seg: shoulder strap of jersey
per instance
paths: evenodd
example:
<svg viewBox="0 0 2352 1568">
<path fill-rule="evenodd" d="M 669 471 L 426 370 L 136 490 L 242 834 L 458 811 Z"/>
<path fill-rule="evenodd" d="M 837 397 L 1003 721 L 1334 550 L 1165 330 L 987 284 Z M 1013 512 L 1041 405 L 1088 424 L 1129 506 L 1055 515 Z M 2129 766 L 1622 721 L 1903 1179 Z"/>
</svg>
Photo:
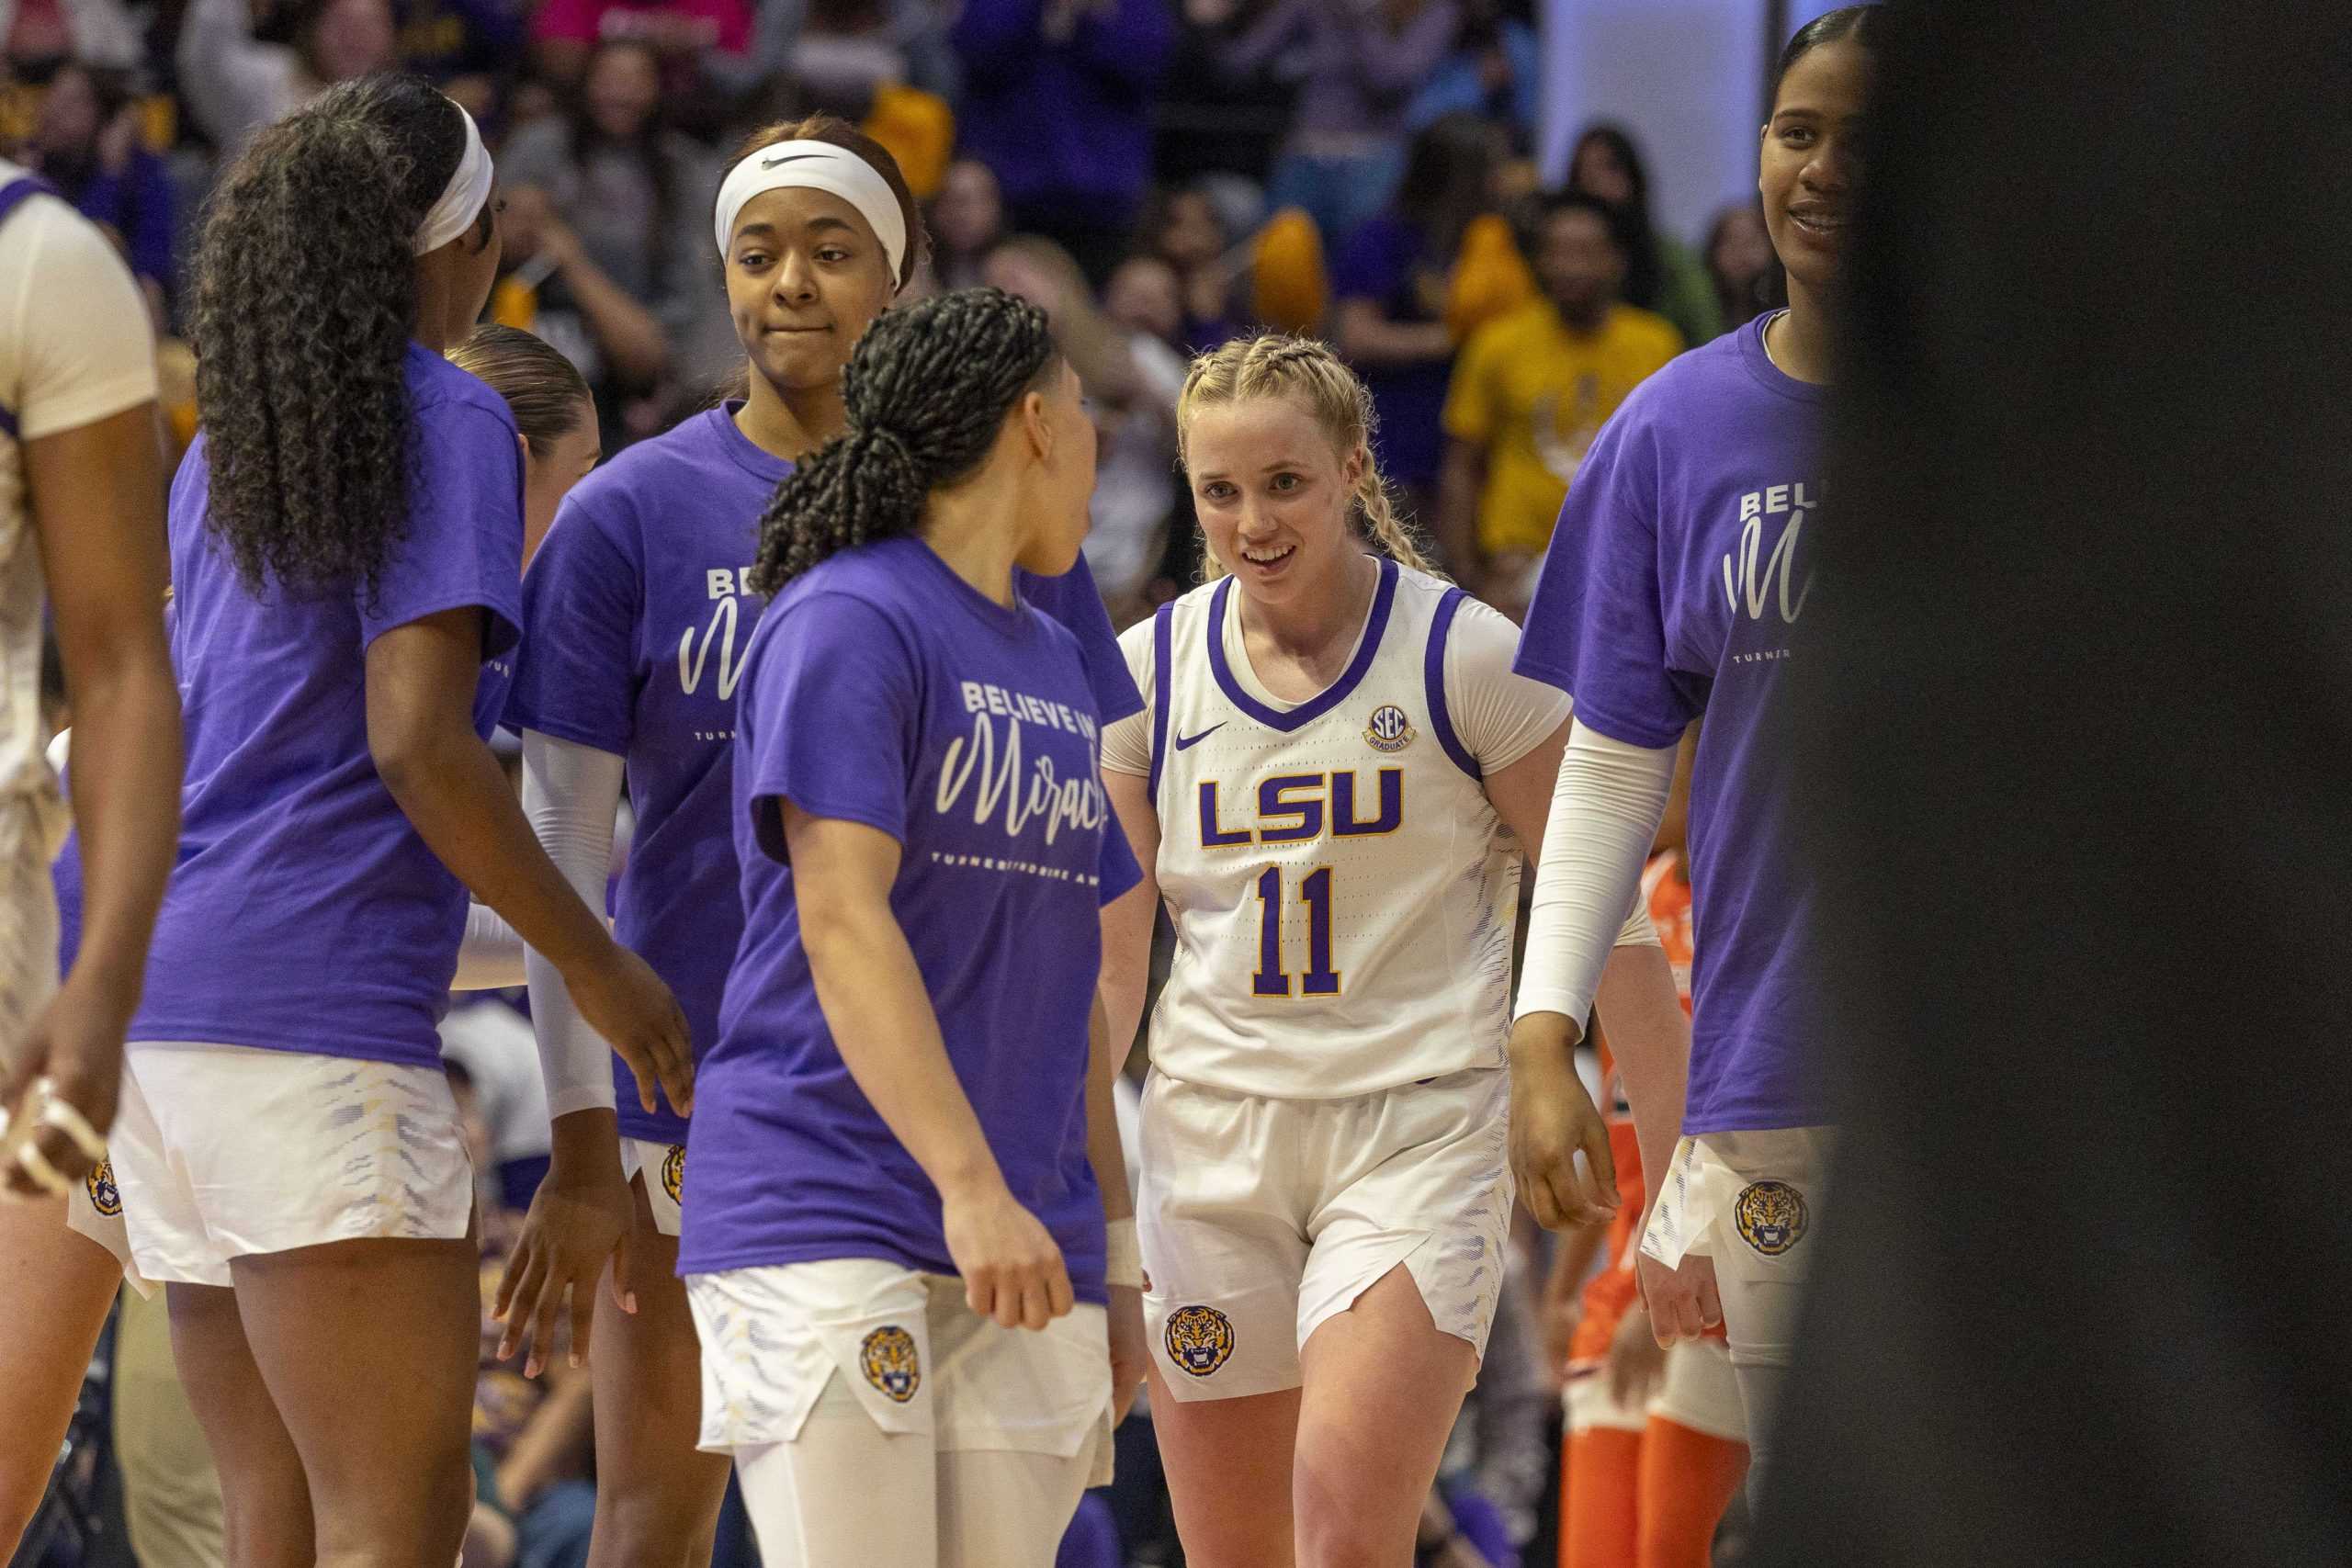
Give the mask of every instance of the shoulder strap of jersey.
<svg viewBox="0 0 2352 1568">
<path fill-rule="evenodd" d="M 1425 695 L 1432 729 L 1448 758 L 1473 781 L 1483 781 L 1483 770 L 1461 741 L 1451 722 L 1445 694 L 1445 652 L 1451 626 L 1466 594 L 1457 586 L 1447 589 L 1433 615 L 1427 639 L 1424 660 Z"/>
<path fill-rule="evenodd" d="M 1156 810 L 1171 709 L 1173 626 L 1174 602 L 1161 604 L 1155 613 L 1154 636 L 1154 682 L 1150 762 L 1148 784 Z"/>
<path fill-rule="evenodd" d="M 27 199 L 36 195 L 57 195 L 49 183 L 28 174 L 9 181 L 0 187 L 0 223 L 4 223 Z M 14 409 L 0 405 L 0 433 L 12 441 L 18 435 L 18 422 Z"/>
</svg>

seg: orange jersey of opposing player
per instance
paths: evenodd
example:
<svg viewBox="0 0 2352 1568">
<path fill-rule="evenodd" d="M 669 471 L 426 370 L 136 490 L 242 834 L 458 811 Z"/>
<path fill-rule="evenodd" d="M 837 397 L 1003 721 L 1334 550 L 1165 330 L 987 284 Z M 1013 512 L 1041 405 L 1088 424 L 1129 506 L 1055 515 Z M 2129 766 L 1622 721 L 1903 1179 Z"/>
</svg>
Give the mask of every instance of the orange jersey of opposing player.
<svg viewBox="0 0 2352 1568">
<path fill-rule="evenodd" d="M 1644 1216 L 1645 1198 L 1643 1169 L 1630 1109 L 1616 1065 L 1604 1042 L 1600 1047 L 1601 1087 L 1600 1108 L 1608 1128 L 1620 1205 L 1608 1237 L 1604 1262 L 1583 1291 L 1581 1310 L 1569 1351 L 1570 1373 L 1597 1368 L 1604 1359 L 1621 1319 L 1638 1294 L 1631 1257 Z M 1641 887 L 1687 1016 L 1691 1007 L 1690 985 L 1693 953 L 1690 887 L 1676 874 L 1677 855 L 1656 855 L 1645 869 Z"/>
</svg>

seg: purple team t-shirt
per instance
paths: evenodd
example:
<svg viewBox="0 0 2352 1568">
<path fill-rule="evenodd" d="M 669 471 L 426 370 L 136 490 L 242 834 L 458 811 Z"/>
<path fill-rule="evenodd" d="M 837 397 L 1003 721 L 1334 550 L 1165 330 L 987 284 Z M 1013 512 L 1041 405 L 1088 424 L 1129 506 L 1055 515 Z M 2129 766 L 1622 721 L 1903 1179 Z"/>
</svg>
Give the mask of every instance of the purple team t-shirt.
<svg viewBox="0 0 2352 1568">
<path fill-rule="evenodd" d="M 1609 738 L 1649 749 L 1671 746 L 1704 713 L 1691 782 L 1688 829 L 1694 902 L 1693 1044 L 1684 1131 L 1693 1134 L 1818 1125 L 1830 1119 L 1817 1075 L 1808 987 L 1814 982 L 1812 877 L 1792 841 L 1786 667 L 1791 659 L 1819 656 L 1801 620 L 1811 581 L 1821 487 L 1818 450 L 1824 389 L 1786 377 L 1763 352 L 1760 321 L 1681 355 L 1637 389 L 1599 434 L 1568 496 L 1523 633 L 1515 669 L 1573 693 L 1577 723 Z"/>
<path fill-rule="evenodd" d="M 154 933 L 143 1001 L 130 1039 L 231 1044 L 438 1066 L 438 1033 L 466 919 L 467 891 L 417 834 L 377 773 L 366 731 L 365 650 L 383 632 L 455 608 L 484 610 L 485 654 L 473 707 L 476 731 L 487 739 L 503 705 L 521 618 L 522 473 L 515 426 L 504 401 L 482 382 L 413 343 L 402 367 L 416 412 L 408 530 L 394 546 L 375 593 L 355 581 L 323 592 L 249 592 L 208 530 L 209 450 L 200 434 L 175 474 L 167 510 L 175 599 L 170 641 L 186 716 L 186 766 L 179 857 Z"/>
<path fill-rule="evenodd" d="M 695 415 L 660 437 L 630 446 L 571 491 L 523 587 L 526 635 L 519 649 L 504 722 L 625 757 L 636 829 L 615 898 L 616 936 L 654 967 L 678 998 L 697 1054 L 718 1038 L 720 994 L 743 926 L 729 801 L 738 682 L 763 603 L 743 582 L 755 553 L 757 520 L 792 464 L 756 446 L 733 422 L 735 403 Z M 1078 634 L 1098 704 L 1120 717 L 1142 706 L 1084 561 L 1069 576 L 1049 581 L 1019 574 L 1023 594 Z M 640 1108 L 633 1076 L 615 1058 L 617 1118 L 624 1137 L 683 1144 L 687 1123 L 662 1101 L 654 1114 Z"/>
<path fill-rule="evenodd" d="M 1103 1301 L 1104 1221 L 1085 1145 L 1088 1028 L 1100 964 L 1098 908 L 1141 876 L 1098 779 L 1101 718 L 1074 637 L 1027 605 L 1000 606 L 964 583 L 920 538 L 899 537 L 836 555 L 786 588 L 752 638 L 741 686 L 732 812 L 747 925 L 726 988 L 718 1039 L 699 1067 L 679 1270 L 686 1274 L 859 1256 L 952 1274 L 936 1190 L 853 1081 L 820 1009 L 803 946 L 777 803 L 882 829 L 904 846 L 889 903 L 919 964 L 951 1062 L 1014 1196 L 1052 1231 L 1080 1299 Z"/>
</svg>

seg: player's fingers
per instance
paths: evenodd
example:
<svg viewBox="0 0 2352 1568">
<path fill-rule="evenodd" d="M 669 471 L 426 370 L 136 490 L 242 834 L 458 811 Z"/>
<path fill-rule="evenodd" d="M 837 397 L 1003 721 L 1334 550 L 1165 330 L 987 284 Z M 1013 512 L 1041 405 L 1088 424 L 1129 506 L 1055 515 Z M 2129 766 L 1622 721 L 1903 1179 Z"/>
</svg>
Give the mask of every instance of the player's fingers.
<svg viewBox="0 0 2352 1568">
<path fill-rule="evenodd" d="M 507 1258 L 492 1299 L 492 1317 L 503 1321 L 536 1254 L 535 1236 L 526 1229 Z"/>
<path fill-rule="evenodd" d="M 554 1343 L 557 1323 L 564 1303 L 567 1281 L 558 1270 L 551 1269 L 543 1277 L 532 1325 L 525 1369 L 526 1377 L 537 1377 L 544 1368 Z"/>
<path fill-rule="evenodd" d="M 986 1318 L 995 1317 L 994 1292 L 989 1273 L 985 1270 L 976 1270 L 967 1278 L 967 1305 L 976 1315 Z"/>
<path fill-rule="evenodd" d="M 1549 1231 L 1563 1229 L 1566 1220 L 1558 1201 L 1551 1190 L 1546 1174 L 1538 1170 L 1522 1176 L 1520 1185 L 1531 1214 L 1541 1227 Z"/>
<path fill-rule="evenodd" d="M 1050 1317 L 1057 1319 L 1072 1312 L 1075 1303 L 1074 1292 L 1064 1260 L 1057 1255 L 1053 1261 L 1046 1281 L 1048 1309 Z"/>
<path fill-rule="evenodd" d="M 1695 1297 L 1688 1293 L 1679 1293 L 1675 1304 L 1675 1322 L 1677 1341 L 1698 1338 L 1702 1327 L 1702 1315 Z"/>
<path fill-rule="evenodd" d="M 1594 1200 L 1608 1216 L 1612 1216 L 1617 1206 L 1617 1179 L 1605 1126 L 1597 1116 L 1585 1117 L 1580 1136 L 1580 1145 L 1586 1156 L 1587 1171 Z"/>
<path fill-rule="evenodd" d="M 1597 1203 L 1584 1174 L 1576 1168 L 1572 1156 L 1565 1156 L 1550 1173 L 1549 1185 L 1555 1201 L 1560 1209 L 1565 1224 L 1571 1227 L 1606 1224 L 1613 1214 Z"/>
<path fill-rule="evenodd" d="M 521 1345 L 538 1298 L 544 1269 L 543 1260 L 536 1250 L 514 1280 L 506 1309 L 502 1315 L 505 1325 L 502 1335 L 496 1359 L 503 1360 L 512 1359 Z"/>
<path fill-rule="evenodd" d="M 54 1190 L 67 1191 L 85 1179 L 103 1155 L 92 1156 L 79 1142 L 54 1126 L 42 1126 L 28 1139 L 28 1149 L 36 1149 L 64 1183 Z"/>
<path fill-rule="evenodd" d="M 595 1332 L 595 1282 L 591 1279 L 575 1279 L 571 1283 L 571 1366 L 582 1366 L 588 1359 L 588 1336 Z"/>
<path fill-rule="evenodd" d="M 607 1277 L 610 1280 L 612 1299 L 620 1310 L 634 1314 L 638 1309 L 633 1291 L 628 1286 L 632 1227 L 625 1227 L 609 1261 Z"/>
<path fill-rule="evenodd" d="M 1050 1284 L 1043 1275 L 1034 1276 L 1023 1289 L 1021 1325 L 1031 1332 L 1042 1331 L 1049 1325 L 1053 1317 Z"/>
<path fill-rule="evenodd" d="M 43 1134 L 36 1133 L 24 1140 L 18 1147 L 9 1173 L 13 1190 L 36 1198 L 45 1195 L 62 1195 L 70 1192 L 72 1182 L 45 1148 Z"/>
<path fill-rule="evenodd" d="M 658 1069 L 642 1049 L 634 1049 L 621 1055 L 635 1082 L 641 1108 L 649 1113 L 659 1113 L 655 1089 Z"/>
<path fill-rule="evenodd" d="M 691 1032 L 682 1011 L 673 1001 L 666 1036 L 667 1051 L 664 1064 L 663 1085 L 672 1104 L 683 1114 L 691 1113 L 693 1098 L 693 1063 Z"/>
<path fill-rule="evenodd" d="M 1711 1270 L 1699 1274 L 1694 1293 L 1699 1322 L 1702 1328 L 1713 1328 L 1723 1324 L 1723 1313 L 1717 1283 Z"/>
</svg>

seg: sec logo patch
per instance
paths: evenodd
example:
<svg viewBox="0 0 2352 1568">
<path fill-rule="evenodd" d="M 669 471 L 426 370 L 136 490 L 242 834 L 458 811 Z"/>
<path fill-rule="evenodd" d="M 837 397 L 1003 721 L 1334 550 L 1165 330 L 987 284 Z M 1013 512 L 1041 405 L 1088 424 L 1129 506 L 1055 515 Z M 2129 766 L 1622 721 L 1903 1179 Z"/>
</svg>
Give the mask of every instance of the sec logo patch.
<svg viewBox="0 0 2352 1568">
<path fill-rule="evenodd" d="M 122 1211 L 119 1192 L 112 1174 L 110 1161 L 101 1161 L 85 1178 L 86 1191 L 97 1214 L 109 1218 L 119 1216 Z"/>
<path fill-rule="evenodd" d="M 1738 1233 L 1758 1253 L 1775 1258 L 1789 1252 L 1803 1237 L 1809 1224 L 1808 1208 L 1803 1196 L 1794 1187 L 1776 1179 L 1753 1182 L 1741 1190 L 1735 1203 L 1735 1222 Z"/>
<path fill-rule="evenodd" d="M 663 1190 L 673 1202 L 682 1202 L 683 1172 L 685 1150 L 683 1145 L 671 1145 L 661 1167 L 661 1179 Z"/>
<path fill-rule="evenodd" d="M 1407 715 L 1396 705 L 1384 705 L 1373 713 L 1364 734 L 1367 743 L 1380 752 L 1393 754 L 1406 749 L 1416 739 L 1416 732 Z"/>
<path fill-rule="evenodd" d="M 861 1369 L 869 1383 L 897 1404 L 909 1403 L 920 1388 L 922 1378 L 917 1345 L 910 1332 L 897 1325 L 888 1325 L 871 1331 L 861 1343 L 859 1359 Z"/>
<path fill-rule="evenodd" d="M 1169 1316 L 1162 1335 L 1169 1358 L 1191 1377 L 1204 1378 L 1216 1372 L 1229 1358 L 1236 1343 L 1235 1330 L 1227 1315 L 1211 1307 L 1197 1304 L 1183 1306 Z"/>
</svg>

